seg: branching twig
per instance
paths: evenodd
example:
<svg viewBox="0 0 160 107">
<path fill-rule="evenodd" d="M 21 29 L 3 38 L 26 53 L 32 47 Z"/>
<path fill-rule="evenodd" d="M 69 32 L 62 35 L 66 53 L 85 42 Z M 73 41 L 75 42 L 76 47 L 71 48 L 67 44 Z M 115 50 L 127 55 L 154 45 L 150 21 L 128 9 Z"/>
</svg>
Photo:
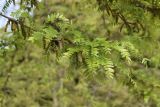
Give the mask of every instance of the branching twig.
<svg viewBox="0 0 160 107">
<path fill-rule="evenodd" d="M 15 19 L 7 16 L 3 14 L 0 12 L 0 16 L 1 16 L 8 19 L 8 20 L 18 23 L 18 20 Z"/>
<path fill-rule="evenodd" d="M 129 21 L 120 11 L 117 10 L 119 9 L 112 9 L 108 2 L 107 2 L 103 0 L 97 0 L 99 7 L 100 10 L 104 12 L 104 10 L 108 13 L 109 17 L 111 15 L 116 21 L 117 23 L 119 18 L 122 22 L 122 24 L 120 28 L 120 31 L 122 31 L 122 29 L 125 25 L 126 27 L 129 31 L 137 29 L 136 30 L 138 33 L 140 30 L 140 29 L 144 30 L 144 28 L 142 24 L 138 21 L 138 18 L 137 21 L 133 22 Z"/>
<path fill-rule="evenodd" d="M 135 5 L 135 6 L 143 9 L 146 10 L 154 15 L 159 15 L 160 11 L 160 7 L 150 6 L 148 6 L 137 0 L 131 0 L 131 3 Z"/>
<path fill-rule="evenodd" d="M 1 16 L 13 22 L 21 25 L 22 21 L 18 19 L 18 20 L 15 19 L 11 17 L 5 15 L 0 12 L 0 16 Z M 23 25 L 23 26 L 34 31 L 38 31 L 37 30 L 30 27 L 24 24 Z"/>
</svg>

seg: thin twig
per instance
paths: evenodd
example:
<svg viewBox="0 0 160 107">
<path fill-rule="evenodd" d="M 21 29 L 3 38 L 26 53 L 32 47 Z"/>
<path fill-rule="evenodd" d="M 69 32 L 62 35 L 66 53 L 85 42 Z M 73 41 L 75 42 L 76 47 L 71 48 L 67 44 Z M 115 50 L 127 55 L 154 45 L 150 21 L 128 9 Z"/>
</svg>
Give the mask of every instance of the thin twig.
<svg viewBox="0 0 160 107">
<path fill-rule="evenodd" d="M 19 20 L 17 20 L 11 17 L 5 15 L 0 12 L 0 16 L 1 16 L 7 19 L 20 25 L 21 25 L 21 21 Z M 30 27 L 26 25 L 23 25 L 23 26 L 32 30 L 33 31 L 37 31 L 37 30 Z"/>
<path fill-rule="evenodd" d="M 8 20 L 18 23 L 18 20 L 15 19 L 7 16 L 3 14 L 0 12 L 0 16 L 1 16 L 8 19 Z"/>
</svg>

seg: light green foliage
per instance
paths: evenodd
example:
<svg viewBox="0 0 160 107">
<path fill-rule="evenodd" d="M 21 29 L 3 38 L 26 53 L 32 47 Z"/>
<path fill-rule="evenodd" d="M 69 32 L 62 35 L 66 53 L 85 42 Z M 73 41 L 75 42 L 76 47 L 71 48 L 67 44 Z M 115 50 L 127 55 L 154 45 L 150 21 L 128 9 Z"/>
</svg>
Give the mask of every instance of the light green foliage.
<svg viewBox="0 0 160 107">
<path fill-rule="evenodd" d="M 160 98 L 159 94 L 160 82 L 159 74 L 160 66 L 160 38 L 159 33 L 160 29 L 159 22 L 160 5 L 158 0 L 54 0 L 43 0 L 40 2 L 36 0 L 22 0 L 15 5 L 20 5 L 20 9 L 11 14 L 13 18 L 0 14 L 2 16 L 8 19 L 6 26 L 0 30 L 1 34 L 0 39 L 0 103 L 2 107 L 160 107 Z M 9 5 L 4 4 L 5 12 Z M 30 15 L 31 10 L 33 10 L 33 15 Z M 6 2 L 14 3 L 14 1 L 8 1 Z"/>
</svg>

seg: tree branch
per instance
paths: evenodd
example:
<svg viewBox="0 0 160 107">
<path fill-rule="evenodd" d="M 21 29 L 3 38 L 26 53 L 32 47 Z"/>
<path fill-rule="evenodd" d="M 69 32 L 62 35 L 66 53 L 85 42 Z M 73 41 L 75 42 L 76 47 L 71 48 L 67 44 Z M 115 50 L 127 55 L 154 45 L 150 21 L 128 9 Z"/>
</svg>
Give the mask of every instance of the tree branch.
<svg viewBox="0 0 160 107">
<path fill-rule="evenodd" d="M 140 8 L 145 9 L 149 12 L 150 12 L 154 15 L 158 15 L 160 12 L 160 7 L 147 6 L 141 2 L 137 0 L 131 0 L 131 3 L 135 5 L 135 6 Z"/>
<path fill-rule="evenodd" d="M 17 20 L 11 17 L 5 15 L 0 12 L 0 16 L 1 16 L 9 20 L 10 21 L 11 21 L 20 25 L 22 24 L 22 21 L 21 20 Z M 23 24 L 23 26 L 27 28 L 32 30 L 33 31 L 37 31 L 37 30 L 32 28 L 28 26 Z"/>
<path fill-rule="evenodd" d="M 7 16 L 3 14 L 0 12 L 0 16 L 1 16 L 11 21 L 18 23 L 18 20 L 15 19 Z"/>
</svg>

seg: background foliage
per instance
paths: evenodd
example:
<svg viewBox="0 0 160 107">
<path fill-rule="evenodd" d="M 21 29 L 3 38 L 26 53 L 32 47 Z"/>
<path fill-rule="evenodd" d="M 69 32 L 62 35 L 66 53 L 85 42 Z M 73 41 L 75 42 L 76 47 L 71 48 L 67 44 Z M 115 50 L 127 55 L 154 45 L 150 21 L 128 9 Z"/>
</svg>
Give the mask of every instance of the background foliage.
<svg viewBox="0 0 160 107">
<path fill-rule="evenodd" d="M 160 38 L 159 34 L 160 28 L 159 22 L 160 4 L 159 0 L 76 0 L 42 0 L 41 2 L 36 0 L 22 0 L 18 1 L 12 0 L 6 0 L 0 15 L 8 20 L 4 28 L 1 29 L 0 40 L 0 101 L 1 107 L 160 107 L 160 90 L 159 92 L 160 84 L 160 53 Z M 6 16 L 5 13 L 10 4 L 18 5 L 19 9 L 11 14 L 11 16 Z"/>
</svg>

